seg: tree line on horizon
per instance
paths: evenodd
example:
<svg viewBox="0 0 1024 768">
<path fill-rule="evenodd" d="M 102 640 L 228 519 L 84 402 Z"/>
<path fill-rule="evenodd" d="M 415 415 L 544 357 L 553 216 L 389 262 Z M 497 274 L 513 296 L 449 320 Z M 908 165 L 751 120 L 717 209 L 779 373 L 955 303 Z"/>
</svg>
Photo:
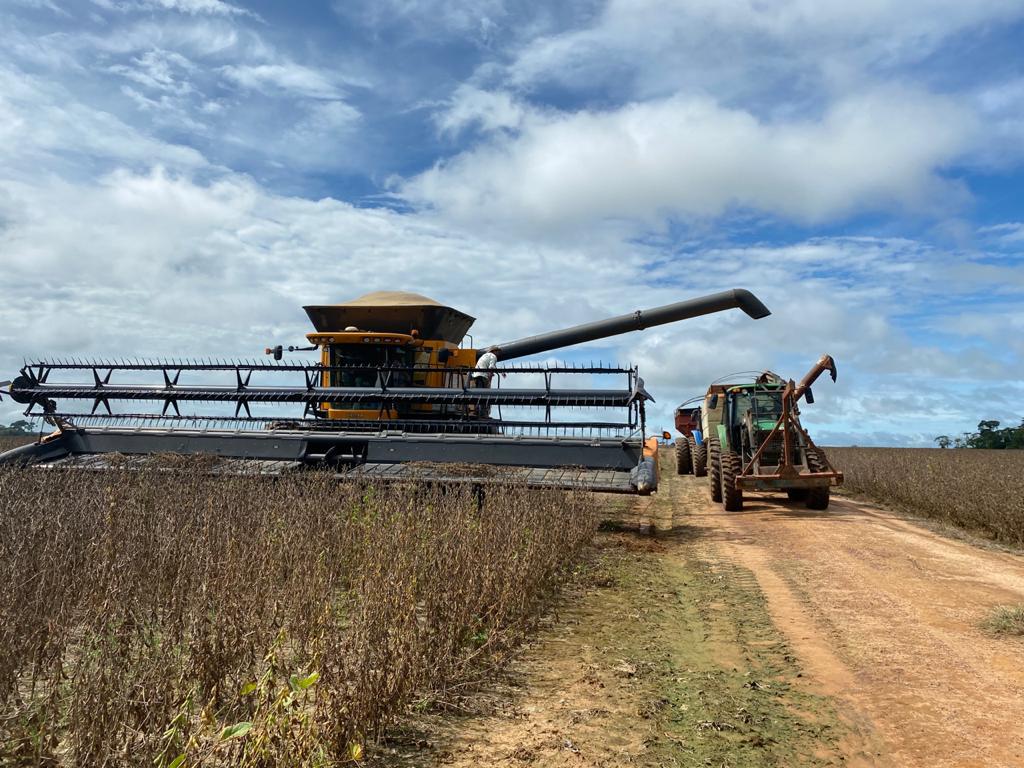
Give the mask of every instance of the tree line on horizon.
<svg viewBox="0 0 1024 768">
<path fill-rule="evenodd" d="M 31 435 L 35 433 L 35 428 L 32 422 L 25 420 L 17 420 L 8 425 L 0 424 L 0 436 L 5 437 L 14 437 Z"/>
<path fill-rule="evenodd" d="M 1024 418 L 1020 425 L 1000 428 L 1001 421 L 995 420 L 983 420 L 979 422 L 977 431 L 972 433 L 966 432 L 961 436 L 953 437 L 944 434 L 934 438 L 939 448 L 1016 449 L 1024 449 Z"/>
</svg>

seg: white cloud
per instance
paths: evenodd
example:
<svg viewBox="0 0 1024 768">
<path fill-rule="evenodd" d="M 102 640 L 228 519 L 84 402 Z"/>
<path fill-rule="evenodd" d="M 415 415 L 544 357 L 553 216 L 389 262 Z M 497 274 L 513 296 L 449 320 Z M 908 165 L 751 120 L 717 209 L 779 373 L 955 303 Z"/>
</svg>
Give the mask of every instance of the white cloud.
<svg viewBox="0 0 1024 768">
<path fill-rule="evenodd" d="M 333 5 L 336 12 L 344 18 L 357 18 L 362 24 L 375 29 L 390 28 L 403 23 L 430 35 L 455 35 L 486 42 L 508 15 L 505 0 L 372 0 L 363 3 L 350 0 L 337 0 Z"/>
<path fill-rule="evenodd" d="M 163 142 L 140 132 L 110 113 L 83 105 L 61 86 L 0 65 L 0 158 L 3 162 L 5 175 L 30 177 L 39 173 L 40 164 L 51 172 L 63 171 L 68 173 L 106 166 L 112 162 L 150 165 L 155 163 L 194 168 L 206 164 L 202 154 L 192 148 Z"/>
<path fill-rule="evenodd" d="M 1024 159 L 1024 146 L 1021 142 L 1021 137 L 1024 133 L 1024 76 L 1014 79 L 986 85 L 977 90 L 975 97 L 978 112 L 986 127 L 987 139 L 976 151 L 979 160 L 991 168 L 1003 169 Z"/>
<path fill-rule="evenodd" d="M 10 118 L 0 129 L 15 144 L 14 131 L 26 131 L 26 145 L 46 143 L 54 163 L 78 162 L 85 154 L 97 158 L 94 171 L 110 170 L 102 161 L 117 156 L 119 143 L 137 147 L 149 162 L 175 167 L 204 152 L 217 163 L 267 169 L 276 174 L 294 174 L 311 167 L 332 169 L 351 164 L 355 154 L 342 149 L 351 146 L 360 111 L 344 98 L 342 86 L 363 87 L 367 82 L 338 68 L 330 70 L 302 64 L 272 47 L 245 21 L 224 18 L 172 19 L 114 24 L 100 34 L 93 28 L 32 37 L 15 28 L 0 36 L 16 43 L 0 53 L 0 111 Z M 47 73 L 28 75 L 43 66 Z M 46 135 L 60 128 L 51 142 Z"/>
<path fill-rule="evenodd" d="M 305 156 L 304 164 L 315 165 L 323 162 L 317 143 L 333 142 L 350 135 L 360 117 L 359 111 L 342 101 L 325 101 L 312 106 L 306 115 L 287 130 L 282 143 L 292 157 Z M 324 163 L 335 168 L 334 163 Z"/>
<path fill-rule="evenodd" d="M 484 131 L 491 132 L 502 129 L 516 129 L 522 124 L 525 114 L 525 109 L 510 93 L 487 91 L 468 85 L 461 85 L 454 93 L 445 110 L 437 115 L 436 121 L 440 131 L 449 134 L 456 134 L 468 127 L 476 125 Z"/>
<path fill-rule="evenodd" d="M 197 68 L 190 60 L 178 53 L 159 49 L 152 49 L 132 59 L 131 65 L 111 65 L 110 70 L 151 89 L 169 92 L 180 96 L 191 91 L 192 87 L 186 76 Z"/>
<path fill-rule="evenodd" d="M 602 219 L 627 218 L 653 223 L 663 216 L 715 217 L 732 210 L 754 210 L 804 222 L 822 222 L 865 210 L 886 210 L 896 206 L 922 211 L 956 199 L 958 188 L 944 181 L 939 172 L 969 147 L 975 128 L 972 115 L 950 100 L 911 89 L 875 89 L 837 101 L 818 119 L 764 121 L 743 110 L 726 108 L 707 98 L 678 97 L 634 104 L 603 112 L 530 112 L 516 134 L 502 133 L 406 182 L 400 190 L 409 200 L 432 206 L 460 221 L 480 221 L 486 225 L 504 220 L 536 229 L 569 228 Z M 492 127 L 501 125 L 493 105 L 471 91 L 443 120 L 444 125 L 460 126 L 474 119 Z M 516 113 L 510 104 L 499 116 Z"/>
<path fill-rule="evenodd" d="M 271 64 L 239 65 L 228 65 L 220 69 L 222 74 L 229 80 L 245 88 L 253 90 L 280 89 L 302 96 L 325 99 L 335 99 L 341 96 L 337 87 L 323 72 L 291 62 L 283 62 Z"/>
<path fill-rule="evenodd" d="M 193 60 L 226 58 L 230 60 L 250 58 L 261 59 L 273 54 L 259 35 L 239 25 L 236 21 L 227 19 L 179 19 L 174 17 L 157 21 L 147 20 L 121 24 L 100 34 L 95 32 L 79 33 L 63 33 L 54 42 L 87 54 L 117 55 L 136 54 L 155 49 L 175 51 Z"/>
<path fill-rule="evenodd" d="M 147 0 L 144 5 L 191 14 L 203 14 L 226 15 L 249 13 L 246 10 L 220 0 Z"/>
<path fill-rule="evenodd" d="M 610 0 L 591 25 L 534 40 L 523 47 L 508 70 L 510 80 L 522 85 L 553 80 L 583 87 L 618 84 L 624 75 L 632 78 L 635 92 L 647 95 L 713 90 L 720 98 L 754 92 L 769 84 L 777 90 L 808 87 L 808 80 L 847 85 L 870 69 L 920 60 L 954 35 L 989 25 L 1022 18 L 1024 7 L 1016 0 L 982 0 L 966 3 L 955 0 L 909 0 L 897 3 L 885 0 L 851 3 L 844 0 L 784 0 L 768 4 L 755 0 Z"/>
<path fill-rule="evenodd" d="M 1001 244 L 1014 246 L 1019 243 L 1024 243 L 1024 222 L 1008 222 L 981 228 L 979 232 L 984 236 L 993 238 Z"/>
<path fill-rule="evenodd" d="M 161 10 L 178 12 L 189 15 L 212 15 L 216 16 L 251 15 L 250 11 L 220 0 L 91 0 L 94 4 L 104 9 L 124 12 Z"/>
</svg>

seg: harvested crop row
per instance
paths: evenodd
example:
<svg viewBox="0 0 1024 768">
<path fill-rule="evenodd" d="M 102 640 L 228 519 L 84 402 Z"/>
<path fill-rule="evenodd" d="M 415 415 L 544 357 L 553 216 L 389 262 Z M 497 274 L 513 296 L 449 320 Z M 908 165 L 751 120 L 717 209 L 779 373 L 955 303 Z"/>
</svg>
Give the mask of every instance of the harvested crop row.
<svg viewBox="0 0 1024 768">
<path fill-rule="evenodd" d="M 253 477 L 213 477 L 193 463 L 183 468 L 105 473 L 3 469 L 0 482 L 0 764 L 133 765 L 279 765 L 329 764 L 355 756 L 413 697 L 443 690 L 501 654 L 519 638 L 595 529 L 588 496 L 503 487 L 489 492 L 481 509 L 471 489 L 342 485 L 313 472 L 269 481 Z"/>
<path fill-rule="evenodd" d="M 828 448 L 829 460 L 845 473 L 845 489 L 864 494 L 883 503 L 894 504 L 909 511 L 981 533 L 1001 542 L 1024 546 L 1024 450 L 861 448 Z"/>
</svg>

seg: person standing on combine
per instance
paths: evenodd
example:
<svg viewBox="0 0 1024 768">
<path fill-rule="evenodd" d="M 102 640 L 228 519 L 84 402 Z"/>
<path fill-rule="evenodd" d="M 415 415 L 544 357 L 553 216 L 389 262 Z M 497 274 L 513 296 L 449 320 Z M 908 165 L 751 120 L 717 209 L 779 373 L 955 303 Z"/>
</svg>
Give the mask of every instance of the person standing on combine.
<svg viewBox="0 0 1024 768">
<path fill-rule="evenodd" d="M 489 388 L 491 380 L 495 372 L 498 360 L 496 352 L 500 351 L 498 347 L 491 346 L 478 359 L 474 370 L 470 375 L 473 388 Z"/>
</svg>

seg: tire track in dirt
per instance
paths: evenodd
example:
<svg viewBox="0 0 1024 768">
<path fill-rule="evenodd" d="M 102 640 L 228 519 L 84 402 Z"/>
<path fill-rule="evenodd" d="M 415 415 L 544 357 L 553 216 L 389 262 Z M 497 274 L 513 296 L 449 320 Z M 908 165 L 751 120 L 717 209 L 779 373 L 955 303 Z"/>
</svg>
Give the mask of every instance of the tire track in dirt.
<svg viewBox="0 0 1024 768">
<path fill-rule="evenodd" d="M 695 495 L 697 486 L 675 477 L 663 477 L 663 489 L 655 498 L 635 499 L 627 511 L 608 514 L 610 525 L 597 538 L 593 571 L 562 600 L 556 616 L 495 684 L 457 702 L 465 714 L 428 712 L 413 718 L 372 764 L 391 766 L 619 766 L 726 765 L 738 767 L 876 765 L 870 731 L 839 711 L 803 673 L 792 649 L 772 623 L 756 575 L 725 551 L 712 527 L 694 525 L 693 511 L 705 508 Z"/>
<path fill-rule="evenodd" d="M 1024 766 L 1024 642 L 987 636 L 978 626 L 995 606 L 1024 603 L 1024 558 L 947 539 L 868 505 L 836 499 L 827 513 L 811 512 L 768 496 L 750 496 L 744 513 L 727 513 L 709 501 L 705 484 L 692 478 L 676 478 L 671 487 L 692 513 L 688 522 L 702 529 L 723 555 L 751 570 L 757 578 L 777 626 L 785 633 L 812 678 L 828 693 L 846 702 L 842 710 L 856 720 L 870 719 L 887 746 L 888 758 L 896 766 Z"/>
</svg>

